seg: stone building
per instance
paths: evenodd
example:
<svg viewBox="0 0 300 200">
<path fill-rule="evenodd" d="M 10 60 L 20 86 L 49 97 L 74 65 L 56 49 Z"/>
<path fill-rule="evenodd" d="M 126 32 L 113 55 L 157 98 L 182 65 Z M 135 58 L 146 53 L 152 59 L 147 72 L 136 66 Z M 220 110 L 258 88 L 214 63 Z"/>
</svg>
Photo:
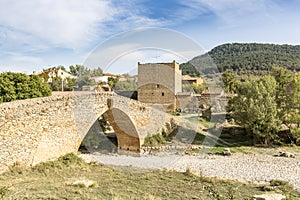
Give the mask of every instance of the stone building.
<svg viewBox="0 0 300 200">
<path fill-rule="evenodd" d="M 190 84 L 188 85 L 196 84 L 194 85 L 199 86 L 203 84 L 204 83 L 204 79 L 200 77 L 192 77 L 189 75 L 183 75 L 183 79 L 182 80 L 183 84 Z"/>
<path fill-rule="evenodd" d="M 42 77 L 43 80 L 48 83 L 52 83 L 54 78 L 58 77 L 62 79 L 63 80 L 67 80 L 68 78 L 73 79 L 77 79 L 77 77 L 67 72 L 60 68 L 58 69 L 53 69 L 45 71 L 39 73 L 33 72 L 33 75 L 37 75 L 41 77 Z"/>
<path fill-rule="evenodd" d="M 177 106 L 176 95 L 182 91 L 182 73 L 177 62 L 174 61 L 170 63 L 148 63 L 142 64 L 138 61 L 138 100 L 145 103 L 154 104 L 159 104 L 163 105 L 166 110 L 175 110 Z"/>
</svg>

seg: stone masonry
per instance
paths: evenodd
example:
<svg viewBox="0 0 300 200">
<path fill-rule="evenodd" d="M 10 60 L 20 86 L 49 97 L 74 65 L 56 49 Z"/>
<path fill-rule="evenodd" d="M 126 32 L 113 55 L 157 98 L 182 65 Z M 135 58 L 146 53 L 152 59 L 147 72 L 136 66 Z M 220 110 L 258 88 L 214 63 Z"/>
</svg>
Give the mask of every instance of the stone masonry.
<svg viewBox="0 0 300 200">
<path fill-rule="evenodd" d="M 171 111 L 176 109 L 176 94 L 182 91 L 182 73 L 177 62 L 174 61 L 170 63 L 146 63 L 144 64 L 138 63 L 138 100 L 145 103 L 152 104 L 159 104 L 164 105 L 164 108 Z"/>
<path fill-rule="evenodd" d="M 0 172 L 6 171 L 9 167 L 15 163 L 20 163 L 29 166 L 42 162 L 57 158 L 68 153 L 77 152 L 80 145 L 83 139 L 94 122 L 103 114 L 113 127 L 117 135 L 119 149 L 139 151 L 144 142 L 144 138 L 150 135 L 157 134 L 163 130 L 172 131 L 168 129 L 173 117 L 167 114 L 160 109 L 150 107 L 143 103 L 114 94 L 108 93 L 103 93 L 79 92 L 77 93 L 17 101 L 0 104 Z"/>
</svg>

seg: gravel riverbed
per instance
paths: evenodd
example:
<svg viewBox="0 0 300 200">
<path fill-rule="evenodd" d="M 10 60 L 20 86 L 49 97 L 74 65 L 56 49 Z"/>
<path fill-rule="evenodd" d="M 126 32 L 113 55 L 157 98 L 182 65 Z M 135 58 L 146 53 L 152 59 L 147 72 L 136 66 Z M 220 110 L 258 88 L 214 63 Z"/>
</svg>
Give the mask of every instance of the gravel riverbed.
<svg viewBox="0 0 300 200">
<path fill-rule="evenodd" d="M 107 165 L 130 166 L 151 169 L 163 169 L 183 172 L 189 169 L 196 174 L 201 174 L 205 176 L 211 176 L 220 178 L 233 179 L 258 183 L 265 183 L 273 179 L 284 180 L 293 184 L 296 189 L 300 190 L 300 161 L 299 157 L 294 158 L 276 157 L 269 155 L 258 154 L 250 155 L 238 153 L 228 157 L 213 155 L 196 156 L 171 154 L 157 155 L 148 155 L 137 157 L 125 155 L 111 155 L 99 154 L 79 154 L 86 162 L 96 161 Z M 133 172 L 137 172 L 133 167 Z"/>
</svg>

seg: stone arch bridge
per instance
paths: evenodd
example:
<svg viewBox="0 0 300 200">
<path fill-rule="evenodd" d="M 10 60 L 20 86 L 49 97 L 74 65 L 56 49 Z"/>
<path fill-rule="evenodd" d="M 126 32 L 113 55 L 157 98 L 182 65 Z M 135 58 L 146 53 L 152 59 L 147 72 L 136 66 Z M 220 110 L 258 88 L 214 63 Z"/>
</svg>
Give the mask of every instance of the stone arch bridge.
<svg viewBox="0 0 300 200">
<path fill-rule="evenodd" d="M 110 93 L 75 92 L 65 95 L 55 95 L 48 97 L 16 101 L 7 103 L 0 104 L 0 172 L 9 169 L 7 168 L 17 162 L 30 166 L 45 161 L 57 158 L 62 155 L 73 152 L 77 152 L 82 141 L 90 128 L 103 114 L 113 127 L 117 137 L 119 149 L 135 151 L 139 152 L 146 136 L 156 134 L 163 130 L 171 132 L 175 125 L 173 116 L 167 114 L 160 109 L 156 109 L 140 102 Z"/>
</svg>

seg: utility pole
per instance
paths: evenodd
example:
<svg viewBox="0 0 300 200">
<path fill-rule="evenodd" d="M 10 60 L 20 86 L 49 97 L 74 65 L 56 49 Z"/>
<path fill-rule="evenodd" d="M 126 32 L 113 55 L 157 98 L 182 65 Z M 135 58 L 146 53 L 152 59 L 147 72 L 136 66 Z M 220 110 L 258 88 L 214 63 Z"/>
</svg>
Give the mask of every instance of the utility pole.
<svg viewBox="0 0 300 200">
<path fill-rule="evenodd" d="M 64 90 L 64 85 L 63 87 L 64 78 L 62 78 L 62 93 Z"/>
</svg>

